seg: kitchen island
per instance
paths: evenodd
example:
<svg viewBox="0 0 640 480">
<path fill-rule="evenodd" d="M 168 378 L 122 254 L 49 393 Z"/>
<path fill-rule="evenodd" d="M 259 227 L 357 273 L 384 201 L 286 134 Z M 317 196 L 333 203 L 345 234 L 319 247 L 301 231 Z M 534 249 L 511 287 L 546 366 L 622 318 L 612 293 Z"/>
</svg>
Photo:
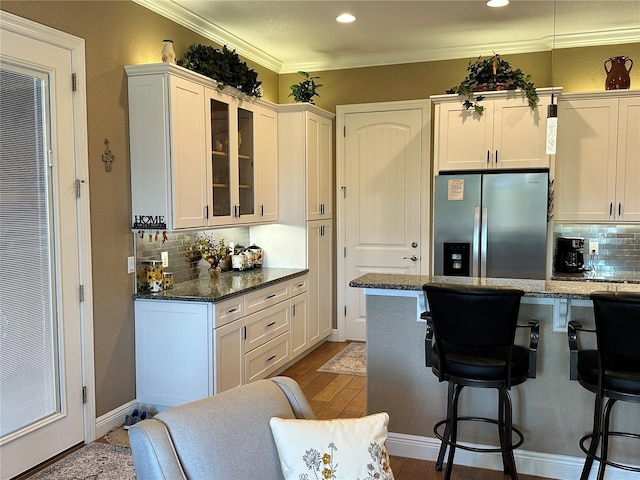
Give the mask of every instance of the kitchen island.
<svg viewBox="0 0 640 480">
<path fill-rule="evenodd" d="M 447 384 L 439 381 L 425 364 L 424 347 L 425 325 L 419 314 L 426 309 L 422 287 L 426 283 L 448 283 L 482 285 L 515 286 L 525 291 L 520 310 L 520 324 L 532 319 L 540 320 L 537 377 L 511 389 L 515 424 L 524 432 L 525 444 L 515 452 L 518 469 L 522 473 L 560 479 L 579 478 L 584 458 L 577 441 L 591 429 L 594 395 L 569 378 L 569 354 L 565 324 L 571 319 L 580 320 L 587 326 L 593 326 L 593 314 L 588 295 L 594 290 L 640 291 L 640 284 L 624 283 L 490 279 L 369 273 L 351 281 L 350 287 L 365 288 L 367 320 L 367 412 L 387 411 L 390 415 L 389 446 L 391 454 L 435 460 L 440 444 L 433 434 L 433 425 L 445 417 Z M 495 417 L 496 393 L 492 390 L 472 389 L 462 394 L 460 401 L 461 415 Z M 613 411 L 612 430 L 640 430 L 640 410 L 637 405 L 619 402 Z M 501 456 L 491 454 L 478 454 L 460 450 L 456 456 L 457 463 L 498 470 L 502 469 Z M 461 425 L 459 437 L 480 445 L 495 445 L 495 430 L 489 426 Z M 636 465 L 640 464 L 637 445 L 627 438 L 611 442 L 612 458 Z M 639 479 L 637 474 L 611 469 L 616 479 Z M 526 344 L 527 329 L 521 329 L 519 342 Z"/>
</svg>

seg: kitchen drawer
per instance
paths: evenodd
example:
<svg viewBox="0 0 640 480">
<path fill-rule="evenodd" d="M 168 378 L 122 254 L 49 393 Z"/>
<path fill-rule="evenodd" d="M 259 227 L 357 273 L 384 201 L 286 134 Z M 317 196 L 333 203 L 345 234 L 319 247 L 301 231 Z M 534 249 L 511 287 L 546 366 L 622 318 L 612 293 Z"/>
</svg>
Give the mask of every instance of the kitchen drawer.
<svg viewBox="0 0 640 480">
<path fill-rule="evenodd" d="M 214 304 L 215 312 L 214 328 L 216 328 L 227 324 L 244 316 L 244 297 L 242 295 Z"/>
<path fill-rule="evenodd" d="M 284 333 L 250 352 L 245 355 L 245 384 L 266 377 L 283 365 L 287 363 L 290 357 L 289 352 L 289 333 Z"/>
<path fill-rule="evenodd" d="M 270 306 L 280 302 L 286 300 L 290 297 L 290 281 L 285 281 L 245 294 L 245 314 L 248 315 L 259 311 Z"/>
<path fill-rule="evenodd" d="M 248 352 L 276 337 L 284 333 L 289 331 L 290 317 L 290 311 L 289 302 L 282 302 L 272 306 L 246 317 L 246 337 L 245 352 Z"/>
<path fill-rule="evenodd" d="M 291 297 L 304 293 L 308 290 L 308 275 L 304 275 L 299 277 L 295 278 L 290 281 L 291 285 Z"/>
</svg>

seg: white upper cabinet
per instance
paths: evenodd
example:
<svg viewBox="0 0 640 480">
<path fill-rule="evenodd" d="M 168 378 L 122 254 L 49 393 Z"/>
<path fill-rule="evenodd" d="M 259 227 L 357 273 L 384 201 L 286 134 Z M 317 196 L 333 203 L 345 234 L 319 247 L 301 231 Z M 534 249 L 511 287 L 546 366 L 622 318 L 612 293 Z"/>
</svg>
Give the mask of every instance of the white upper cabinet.
<svg viewBox="0 0 640 480">
<path fill-rule="evenodd" d="M 243 95 L 231 88 L 220 91 L 213 80 L 178 66 L 166 63 L 125 67 L 128 75 L 131 159 L 132 209 L 134 228 L 142 228 L 144 222 L 158 223 L 163 220 L 168 230 L 228 225 L 277 222 L 278 189 L 277 158 L 277 116 L 275 105 Z"/>
<path fill-rule="evenodd" d="M 270 109 L 259 107 L 256 112 L 256 150 L 257 156 L 256 179 L 256 190 L 258 221 L 263 222 L 274 222 L 278 220 L 278 189 L 279 183 L 277 135 L 277 113 Z"/>
<path fill-rule="evenodd" d="M 306 145 L 307 167 L 307 220 L 314 220 L 332 217 L 333 194 L 332 187 L 332 145 L 333 131 L 332 120 L 311 112 L 307 112 L 306 121 Z"/>
<path fill-rule="evenodd" d="M 551 89 L 538 89 L 539 104 L 533 111 L 529 106 L 523 92 L 507 91 L 481 93 L 486 97 L 480 104 L 486 108 L 481 116 L 472 109 L 467 111 L 458 95 L 442 95 L 430 97 L 435 105 L 434 130 L 434 154 L 435 172 L 461 170 L 540 168 L 549 168 L 549 156 L 545 152 L 546 130 L 546 111 L 551 99 Z"/>
<path fill-rule="evenodd" d="M 613 91 L 562 95 L 558 105 L 558 139 L 556 169 L 556 196 L 555 221 L 602 222 L 640 222 L 640 135 L 640 91 L 618 91 Z"/>
</svg>

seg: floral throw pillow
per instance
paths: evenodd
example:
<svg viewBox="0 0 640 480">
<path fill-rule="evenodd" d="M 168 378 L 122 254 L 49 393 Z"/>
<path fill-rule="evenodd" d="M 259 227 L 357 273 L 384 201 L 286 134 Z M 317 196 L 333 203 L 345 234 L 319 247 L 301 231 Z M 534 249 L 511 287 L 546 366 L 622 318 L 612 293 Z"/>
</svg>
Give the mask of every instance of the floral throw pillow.
<svg viewBox="0 0 640 480">
<path fill-rule="evenodd" d="M 283 474 L 285 480 L 321 480 L 325 479 L 346 480 L 393 480 L 386 447 L 388 416 L 387 412 L 383 412 L 359 418 L 326 420 L 306 420 L 271 418 L 270 425 L 277 449 Z"/>
</svg>

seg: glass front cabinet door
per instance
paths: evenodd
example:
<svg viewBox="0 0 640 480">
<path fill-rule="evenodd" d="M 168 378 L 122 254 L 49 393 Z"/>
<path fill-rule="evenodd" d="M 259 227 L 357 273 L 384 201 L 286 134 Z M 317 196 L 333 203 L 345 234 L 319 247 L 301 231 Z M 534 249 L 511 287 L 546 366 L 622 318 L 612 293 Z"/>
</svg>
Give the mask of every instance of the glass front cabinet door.
<svg viewBox="0 0 640 480">
<path fill-rule="evenodd" d="M 256 214 L 255 183 L 254 110 L 250 104 L 222 94 L 212 89 L 207 89 L 209 117 L 207 137 L 210 141 L 211 196 L 209 214 L 209 225 L 226 225 L 260 221 Z"/>
</svg>

